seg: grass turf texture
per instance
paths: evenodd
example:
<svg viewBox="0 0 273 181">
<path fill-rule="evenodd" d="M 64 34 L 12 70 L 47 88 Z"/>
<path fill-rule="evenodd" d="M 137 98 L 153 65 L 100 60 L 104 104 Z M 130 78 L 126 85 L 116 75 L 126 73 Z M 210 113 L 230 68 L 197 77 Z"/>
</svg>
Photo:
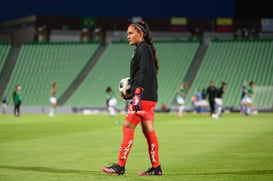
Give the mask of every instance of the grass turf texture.
<svg viewBox="0 0 273 181">
<path fill-rule="evenodd" d="M 236 113 L 223 115 L 219 120 L 213 120 L 207 115 L 199 115 L 187 114 L 181 119 L 175 114 L 168 114 L 158 113 L 155 117 L 155 126 L 160 145 L 160 161 L 162 165 L 163 177 L 143 177 L 137 176 L 137 172 L 146 170 L 150 165 L 147 149 L 146 141 L 139 126 L 136 128 L 134 144 L 129 156 L 126 167 L 126 172 L 124 176 L 108 175 L 100 171 L 101 167 L 117 161 L 119 149 L 122 137 L 122 125 L 125 115 L 118 115 L 114 118 L 107 115 L 57 115 L 52 118 L 45 115 L 23 115 L 18 118 L 11 115 L 0 115 L 0 180 L 24 180 L 28 181 L 45 180 L 249 180 L 273 180 L 273 114 L 267 113 L 247 117 Z M 121 124 L 116 123 L 120 120 Z"/>
</svg>

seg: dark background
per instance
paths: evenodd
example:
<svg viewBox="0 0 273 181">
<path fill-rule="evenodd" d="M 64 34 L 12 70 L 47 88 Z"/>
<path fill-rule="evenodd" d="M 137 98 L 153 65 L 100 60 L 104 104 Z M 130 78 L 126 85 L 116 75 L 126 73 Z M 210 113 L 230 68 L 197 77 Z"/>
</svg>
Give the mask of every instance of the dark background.
<svg viewBox="0 0 273 181">
<path fill-rule="evenodd" d="M 215 18 L 219 17 L 242 18 L 251 18 L 272 17 L 272 6 L 268 6 L 270 1 L 263 0 L 255 1 L 231 0 L 178 0 L 156 1 L 145 1 L 135 0 L 131 1 L 125 0 L 107 1 L 81 0 L 11 0 L 1 1 L 0 10 L 0 21 L 4 21 L 31 15 L 48 16 L 94 16 L 98 17 L 102 16 L 107 17 L 128 17 L 137 16 L 154 17 L 165 18 L 179 16 L 177 17 L 198 18 Z"/>
<path fill-rule="evenodd" d="M 228 17 L 234 17 L 234 0 L 206 0 L 208 1 L 200 0 L 179 0 L 157 1 L 145 1 L 135 0 L 131 1 L 125 0 L 99 0 L 101 1 L 88 0 L 14 0 L 6 1 L 1 2 L 0 11 L 0 21 L 31 15 L 38 15 L 45 16 L 43 15 L 58 16 L 112 16 L 117 17 L 121 16 L 123 17 L 140 16 L 161 17 L 182 16 L 190 18 L 205 18 Z"/>
<path fill-rule="evenodd" d="M 190 18 L 215 18 L 219 17 L 242 18 L 264 18 L 273 17 L 273 9 L 268 0 L 251 1 L 239 0 L 182 0 L 148 1 L 132 0 L 134 1 L 122 0 L 101 0 L 99 1 L 89 0 L 17 0 L 1 1 L 0 10 L 0 21 L 3 21 L 30 15 L 51 16 L 95 16 L 128 17 L 135 16 L 158 17 L 165 17 L 180 16 Z"/>
<path fill-rule="evenodd" d="M 132 16 L 142 17 L 144 21 L 148 22 L 152 31 L 173 31 L 170 21 L 170 17 L 184 17 L 188 20 L 184 31 L 193 32 L 207 32 L 220 31 L 216 23 L 216 18 L 232 18 L 233 22 L 231 27 L 219 27 L 222 28 L 229 28 L 229 32 L 240 30 L 246 30 L 255 34 L 261 31 L 261 18 L 273 18 L 273 9 L 269 0 L 252 0 L 248 1 L 242 0 L 182 0 L 148 1 L 134 0 L 130 1 L 122 0 L 102 0 L 98 1 L 90 0 L 9 0 L 1 1 L 0 8 L 0 40 L 20 43 L 32 40 L 34 35 L 36 38 L 39 27 L 45 26 L 48 32 L 55 29 L 72 29 L 79 30 L 83 28 L 83 17 L 90 17 L 94 18 L 96 27 L 100 27 L 103 31 L 114 30 L 124 30 L 131 21 Z M 30 16 L 33 20 L 28 20 Z M 20 18 L 22 20 L 14 20 Z M 25 40 L 21 40 L 23 36 Z"/>
</svg>

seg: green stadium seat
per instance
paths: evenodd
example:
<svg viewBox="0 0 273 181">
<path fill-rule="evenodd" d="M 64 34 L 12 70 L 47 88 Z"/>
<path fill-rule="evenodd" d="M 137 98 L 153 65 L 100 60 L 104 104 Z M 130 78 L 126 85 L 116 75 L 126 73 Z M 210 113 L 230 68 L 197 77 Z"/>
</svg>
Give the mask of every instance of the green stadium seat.
<svg viewBox="0 0 273 181">
<path fill-rule="evenodd" d="M 1 72 L 5 62 L 8 56 L 9 50 L 10 52 L 11 47 L 10 43 L 2 42 L 0 42 L 0 72 Z"/>
<path fill-rule="evenodd" d="M 56 81 L 58 85 L 57 93 L 59 97 L 64 93 L 86 64 L 88 62 L 99 46 L 99 43 L 82 43 L 25 43 L 22 47 L 5 92 L 5 95 L 9 96 L 9 100 L 12 100 L 11 96 L 16 84 L 20 84 L 22 87 L 22 93 L 23 105 L 32 106 L 43 106 L 50 105 L 49 98 L 50 89 L 52 82 Z"/>
<path fill-rule="evenodd" d="M 186 99 L 186 105 L 191 106 L 191 98 L 195 93 L 198 88 L 204 88 L 208 86 L 210 80 L 213 80 L 216 86 L 220 86 L 221 81 L 227 82 L 227 91 L 224 97 L 224 106 L 231 107 L 239 107 L 242 86 L 247 84 L 250 81 L 255 81 L 257 89 L 263 86 L 273 86 L 273 40 L 247 40 L 243 41 L 233 40 L 225 40 L 221 41 L 213 41 L 209 47 L 204 58 Z M 257 94 L 255 99 L 254 106 L 267 107 L 272 107 L 272 102 L 262 101 L 267 99 L 272 100 L 273 95 L 271 91 L 271 96 L 268 92 L 266 96 L 261 94 Z"/>
<path fill-rule="evenodd" d="M 134 47 L 130 47 L 127 42 L 114 42 L 107 47 L 107 48 L 100 59 L 80 86 L 64 105 L 71 106 L 81 106 L 104 107 L 106 98 L 105 88 L 110 85 L 114 91 L 119 94 L 118 87 L 119 81 L 123 78 L 129 76 L 129 69 Z M 159 66 L 160 68 L 158 76 L 159 88 L 158 92 L 159 96 L 158 105 L 164 104 L 169 105 L 172 103 L 177 90 L 182 82 L 199 45 L 199 41 L 156 41 L 155 45 L 159 59 Z M 118 105 L 121 106 L 125 106 L 124 101 L 120 97 Z"/>
</svg>

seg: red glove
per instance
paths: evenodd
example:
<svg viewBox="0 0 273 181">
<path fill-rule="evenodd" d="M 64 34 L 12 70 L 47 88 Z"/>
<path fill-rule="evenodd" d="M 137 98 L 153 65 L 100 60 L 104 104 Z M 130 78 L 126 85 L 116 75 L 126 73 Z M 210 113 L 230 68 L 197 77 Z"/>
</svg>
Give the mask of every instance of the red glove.
<svg viewBox="0 0 273 181">
<path fill-rule="evenodd" d="M 135 93 L 135 94 L 132 100 L 133 110 L 137 112 L 138 111 L 142 110 L 141 101 L 141 96 L 144 90 L 144 88 L 143 88 L 139 87 L 141 88 L 136 88 Z"/>
</svg>

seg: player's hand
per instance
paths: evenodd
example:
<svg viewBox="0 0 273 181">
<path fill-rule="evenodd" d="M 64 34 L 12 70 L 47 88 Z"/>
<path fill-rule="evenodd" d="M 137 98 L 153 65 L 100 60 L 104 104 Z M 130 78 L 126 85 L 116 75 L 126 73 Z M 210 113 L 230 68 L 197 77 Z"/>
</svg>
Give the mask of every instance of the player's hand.
<svg viewBox="0 0 273 181">
<path fill-rule="evenodd" d="M 141 96 L 144 90 L 143 88 L 136 88 L 135 93 L 135 94 L 132 100 L 133 110 L 137 112 L 138 111 L 142 110 L 141 100 Z"/>
</svg>

